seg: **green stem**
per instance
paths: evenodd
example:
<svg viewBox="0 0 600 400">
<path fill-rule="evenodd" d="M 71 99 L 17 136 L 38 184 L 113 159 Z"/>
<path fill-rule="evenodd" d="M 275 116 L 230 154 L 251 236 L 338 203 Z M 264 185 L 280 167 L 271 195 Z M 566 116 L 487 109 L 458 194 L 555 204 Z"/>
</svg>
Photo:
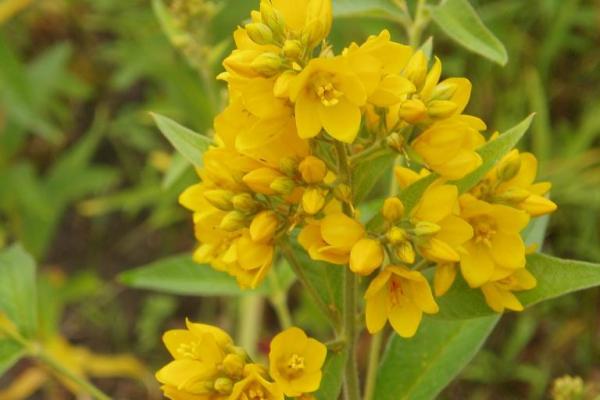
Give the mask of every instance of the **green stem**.
<svg viewBox="0 0 600 400">
<path fill-rule="evenodd" d="M 410 46 L 416 49 L 420 46 L 421 41 L 421 37 L 423 32 L 429 23 L 430 17 L 427 11 L 426 4 L 426 0 L 418 0 L 414 19 L 407 32 Z"/>
<path fill-rule="evenodd" d="M 277 315 L 280 324 L 283 329 L 286 329 L 292 326 L 292 320 L 289 309 L 287 303 L 287 294 L 282 288 L 278 276 L 274 273 L 269 274 L 270 278 L 270 282 L 272 286 L 273 292 L 269 298 L 270 301 Z"/>
<path fill-rule="evenodd" d="M 377 374 L 384 335 L 382 331 L 374 335 L 373 335 L 371 340 L 366 382 L 364 397 L 364 400 L 373 400 Z"/>
<path fill-rule="evenodd" d="M 37 350 L 34 354 L 39 360 L 57 373 L 77 384 L 80 388 L 95 399 L 98 400 L 110 400 L 110 397 L 106 395 L 91 383 L 84 378 L 78 375 L 66 367 L 42 350 Z"/>
<path fill-rule="evenodd" d="M 250 356 L 255 357 L 260 333 L 260 328 L 262 324 L 264 304 L 264 297 L 261 295 L 247 295 L 249 296 L 242 297 L 240 303 L 239 316 L 240 326 L 238 338 L 238 342 L 242 348 L 246 350 Z"/>
<path fill-rule="evenodd" d="M 286 240 L 282 240 L 279 245 L 283 255 L 286 259 L 294 272 L 323 314 L 327 316 L 332 325 L 336 330 L 339 328 L 340 322 L 339 315 L 329 306 L 325 303 L 317 290 L 308 279 L 301 264 L 296 257 L 290 245 Z"/>
</svg>

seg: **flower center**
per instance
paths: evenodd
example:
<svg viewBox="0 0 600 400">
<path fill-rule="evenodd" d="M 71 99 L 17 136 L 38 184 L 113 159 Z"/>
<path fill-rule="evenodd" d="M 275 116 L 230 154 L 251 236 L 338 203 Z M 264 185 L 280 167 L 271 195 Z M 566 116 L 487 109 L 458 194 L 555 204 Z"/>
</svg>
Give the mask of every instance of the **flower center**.
<svg viewBox="0 0 600 400">
<path fill-rule="evenodd" d="M 404 295 L 404 293 L 402 285 L 401 280 L 393 276 L 390 281 L 389 288 L 389 296 L 390 302 L 392 306 L 396 306 L 400 304 Z"/>
<path fill-rule="evenodd" d="M 177 352 L 184 358 L 196 360 L 201 360 L 201 347 L 199 342 L 193 341 L 195 342 L 181 343 L 177 349 Z"/>
<path fill-rule="evenodd" d="M 488 218 L 480 218 L 473 221 L 472 225 L 474 229 L 474 239 L 477 244 L 482 243 L 488 247 L 492 247 L 491 241 L 493 237 L 496 233 L 496 228 L 495 223 Z"/>
<path fill-rule="evenodd" d="M 339 103 L 339 99 L 343 96 L 343 93 L 337 89 L 328 77 L 320 76 L 316 80 L 314 87 L 315 92 L 319 98 L 322 104 L 328 107 L 337 105 Z"/>
<path fill-rule="evenodd" d="M 298 354 L 293 354 L 288 361 L 287 366 L 288 370 L 293 374 L 303 371 L 305 367 L 305 361 L 303 357 L 296 355 Z"/>
<path fill-rule="evenodd" d="M 268 398 L 263 389 L 259 387 L 254 387 L 256 388 L 250 388 L 247 393 L 246 396 L 248 400 L 267 400 Z"/>
</svg>

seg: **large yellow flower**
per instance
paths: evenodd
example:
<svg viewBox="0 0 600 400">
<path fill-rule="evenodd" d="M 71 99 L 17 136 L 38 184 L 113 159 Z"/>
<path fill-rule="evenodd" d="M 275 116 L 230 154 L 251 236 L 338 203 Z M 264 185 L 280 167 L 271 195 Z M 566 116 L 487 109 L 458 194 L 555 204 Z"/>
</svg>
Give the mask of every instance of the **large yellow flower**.
<svg viewBox="0 0 600 400">
<path fill-rule="evenodd" d="M 533 289 L 537 284 L 537 280 L 530 272 L 525 269 L 521 269 L 514 271 L 507 271 L 498 275 L 502 278 L 494 279 L 483 285 L 481 289 L 489 306 L 497 312 L 502 312 L 506 309 L 517 311 L 522 311 L 523 307 L 519 299 L 511 292 Z"/>
<path fill-rule="evenodd" d="M 486 126 L 480 119 L 469 116 L 459 115 L 434 123 L 413 141 L 412 146 L 416 152 L 424 161 L 430 169 L 438 173 L 445 178 L 453 180 L 460 179 L 477 168 L 482 164 L 482 157 L 475 151 L 486 142 L 480 131 L 486 130 Z"/>
<path fill-rule="evenodd" d="M 246 377 L 234 385 L 233 390 L 228 400 L 284 400 L 284 396 L 280 387 L 275 383 L 269 382 L 265 377 L 266 373 L 261 365 L 254 364 L 250 364 L 246 366 L 244 373 Z"/>
<path fill-rule="evenodd" d="M 270 375 L 280 387 L 286 396 L 295 397 L 305 393 L 312 393 L 319 388 L 322 376 L 321 370 L 327 355 L 327 349 L 325 345 L 314 339 L 310 338 L 299 328 L 292 327 L 277 335 L 271 342 L 271 347 L 269 355 L 270 365 Z"/>
<path fill-rule="evenodd" d="M 525 267 L 525 246 L 519 233 L 529 224 L 529 216 L 524 212 L 508 206 L 488 203 L 477 199 L 469 194 L 460 197 L 461 211 L 461 216 L 472 225 L 474 234 L 472 239 L 464 245 L 466 253 L 461 256 L 461 271 L 468 284 L 472 287 L 479 287 L 490 281 L 493 277 L 502 279 L 502 275 L 498 276 L 498 272 L 503 271 L 511 272 Z"/>
<path fill-rule="evenodd" d="M 354 73 L 346 58 L 340 57 L 332 58 L 318 58 L 311 60 L 307 67 L 290 83 L 290 98 L 295 104 L 295 114 L 298 133 L 301 138 L 311 138 L 317 136 L 323 129 L 337 140 L 348 143 L 353 142 L 359 131 L 361 123 L 361 107 L 365 105 L 367 100 L 367 93 L 364 85 L 360 78 Z"/>
<path fill-rule="evenodd" d="M 212 399 L 216 396 L 224 394 L 217 391 L 215 384 L 222 374 L 224 362 L 228 356 L 228 350 L 234 344 L 227 333 L 215 327 L 202 324 L 197 324 L 186 321 L 187 329 L 172 330 L 165 333 L 163 340 L 174 360 L 157 372 L 156 377 L 159 382 L 164 385 L 163 390 L 171 395 L 173 399 L 184 399 L 188 396 L 199 396 L 198 399 Z M 228 378 L 241 377 L 242 368 L 235 372 L 236 375 Z M 233 357 L 241 358 L 236 353 Z M 245 359 L 239 362 L 244 363 Z"/>
<path fill-rule="evenodd" d="M 365 295 L 366 305 L 366 323 L 368 331 L 373 334 L 380 331 L 388 319 L 396 332 L 403 337 L 412 337 L 416 332 L 421 321 L 423 313 L 433 314 L 438 312 L 438 306 L 433 297 L 429 284 L 424 276 L 419 271 L 412 271 L 403 266 L 387 266 L 371 283 Z"/>
</svg>

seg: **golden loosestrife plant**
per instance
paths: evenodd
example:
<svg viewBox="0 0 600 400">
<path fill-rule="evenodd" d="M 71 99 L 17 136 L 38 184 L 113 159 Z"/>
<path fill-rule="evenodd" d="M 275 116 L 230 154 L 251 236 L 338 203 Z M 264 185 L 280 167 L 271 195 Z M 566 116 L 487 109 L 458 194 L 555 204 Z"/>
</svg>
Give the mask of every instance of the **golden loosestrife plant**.
<svg viewBox="0 0 600 400">
<path fill-rule="evenodd" d="M 242 289 L 258 288 L 281 258 L 287 261 L 336 331 L 337 345 L 330 348 L 330 359 L 343 352 L 344 397 L 349 400 L 361 399 L 354 349 L 363 326 L 374 335 L 371 367 L 376 369 L 383 330 L 388 322 L 397 335 L 411 339 L 418 332 L 424 315 L 443 314 L 445 294 L 480 291 L 491 313 L 525 308 L 516 293 L 536 288 L 538 278 L 528 270 L 527 256 L 536 250 L 524 243 L 523 234 L 532 219 L 551 213 L 558 207 L 547 197 L 551 184 L 536 182 L 537 162 L 533 154 L 511 150 L 528 127 L 530 119 L 505 134 L 487 133 L 487 124 L 479 118 L 465 113 L 473 86 L 463 77 L 442 78 L 442 61 L 415 47 L 427 18 L 424 1 L 419 2 L 415 20 L 406 22 L 411 45 L 397 43 L 386 29 L 361 43 L 350 43 L 337 54 L 327 40 L 333 22 L 331 0 L 263 0 L 245 25 L 234 32 L 235 48 L 223 63 L 225 71 L 217 77 L 228 85 L 228 105 L 214 121 L 214 144 L 203 153 L 203 164 L 197 168 L 200 181 L 181 194 L 180 203 L 192 212 L 198 244 L 193 260 L 233 276 Z M 188 322 L 188 330 L 168 331 L 163 340 L 175 360 L 156 374 L 166 396 L 172 399 L 257 399 L 310 398 L 315 391 L 318 398 L 333 400 L 339 392 L 319 392 L 327 348 L 297 328 L 289 328 L 271 341 L 269 368 L 255 363 L 220 329 Z M 307 257 L 325 268 L 342 268 L 343 305 L 326 301 L 305 270 Z M 370 163 L 394 159 L 393 174 L 389 195 L 377 203 L 377 212 L 368 211 L 363 201 L 384 173 Z M 471 302 L 458 303 L 449 295 L 453 313 L 471 312 Z M 372 399 L 375 371 L 368 371 L 365 398 Z M 462 286 L 452 291 L 458 279 Z"/>
</svg>

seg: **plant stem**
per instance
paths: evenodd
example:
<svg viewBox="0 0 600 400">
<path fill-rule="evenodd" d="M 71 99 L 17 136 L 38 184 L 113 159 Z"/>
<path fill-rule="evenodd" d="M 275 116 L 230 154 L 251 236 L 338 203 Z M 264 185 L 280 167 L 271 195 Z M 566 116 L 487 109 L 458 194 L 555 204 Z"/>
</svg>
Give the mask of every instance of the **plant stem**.
<svg viewBox="0 0 600 400">
<path fill-rule="evenodd" d="M 239 317 L 240 325 L 238 339 L 239 345 L 246 350 L 251 357 L 255 357 L 259 338 L 260 330 L 262 323 L 264 303 L 264 297 L 261 295 L 247 295 L 249 296 L 242 297 L 240 301 Z"/>
<path fill-rule="evenodd" d="M 356 295 L 357 289 L 357 276 L 347 267 L 344 272 L 344 299 L 343 322 L 343 333 L 346 340 L 348 352 L 348 359 L 345 368 L 345 372 L 344 389 L 346 400 L 360 400 L 360 387 L 356 354 L 357 336 L 358 338 L 356 313 L 357 309 Z M 351 187 L 351 176 L 349 162 L 345 145 L 340 142 L 336 142 L 335 147 L 337 154 L 340 180 Z M 344 201 L 343 207 L 344 213 L 353 218 L 351 205 Z"/>
<path fill-rule="evenodd" d="M 93 398 L 97 400 L 110 400 L 110 397 L 106 395 L 91 383 L 84 378 L 78 375 L 66 367 L 42 350 L 34 351 L 34 355 L 43 363 L 59 374 L 75 383 L 83 390 Z"/>
<path fill-rule="evenodd" d="M 382 331 L 372 336 L 370 347 L 369 359 L 367 373 L 365 391 L 364 396 L 364 400 L 373 400 L 377 374 L 384 335 Z"/>
<path fill-rule="evenodd" d="M 278 243 L 283 255 L 286 259 L 294 272 L 316 304 L 320 308 L 324 315 L 326 315 L 334 328 L 338 330 L 340 323 L 339 315 L 333 311 L 331 307 L 327 305 L 319 294 L 318 291 L 307 278 L 302 266 L 296 257 L 288 241 L 283 240 Z"/>
<path fill-rule="evenodd" d="M 418 0 L 414 19 L 407 32 L 410 46 L 415 49 L 419 47 L 421 42 L 421 37 L 423 32 L 427 26 L 429 22 L 430 18 L 426 6 L 426 0 Z"/>
<path fill-rule="evenodd" d="M 273 288 L 273 292 L 269 298 L 270 301 L 277 315 L 280 325 L 284 330 L 292 326 L 292 320 L 289 309 L 287 305 L 287 294 L 282 288 L 278 276 L 274 273 L 269 274 L 270 278 L 270 282 Z"/>
</svg>

